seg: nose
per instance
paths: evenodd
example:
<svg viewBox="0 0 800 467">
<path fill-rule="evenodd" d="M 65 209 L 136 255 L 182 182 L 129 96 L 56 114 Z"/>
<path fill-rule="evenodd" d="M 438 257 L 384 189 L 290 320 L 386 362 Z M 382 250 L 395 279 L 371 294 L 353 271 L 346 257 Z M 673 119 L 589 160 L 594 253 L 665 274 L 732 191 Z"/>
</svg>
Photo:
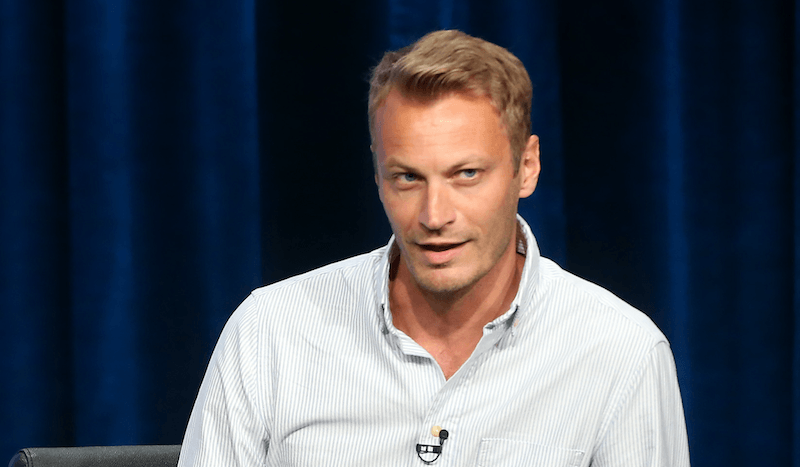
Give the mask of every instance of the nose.
<svg viewBox="0 0 800 467">
<path fill-rule="evenodd" d="M 446 187 L 438 183 L 432 182 L 429 183 L 425 192 L 425 198 L 419 214 L 419 221 L 427 230 L 434 231 L 440 230 L 455 220 L 455 210 L 448 195 Z"/>
</svg>

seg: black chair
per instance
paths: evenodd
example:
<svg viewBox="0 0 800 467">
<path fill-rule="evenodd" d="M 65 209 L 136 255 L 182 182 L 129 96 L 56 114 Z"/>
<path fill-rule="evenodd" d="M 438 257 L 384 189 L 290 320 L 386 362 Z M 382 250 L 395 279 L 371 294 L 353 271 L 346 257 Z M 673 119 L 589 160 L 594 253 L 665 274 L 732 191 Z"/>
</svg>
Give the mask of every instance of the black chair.
<svg viewBox="0 0 800 467">
<path fill-rule="evenodd" d="M 177 464 L 181 445 L 135 445 L 131 446 L 64 447 L 44 448 L 25 448 L 18 452 L 10 461 L 9 467 L 175 467 Z"/>
</svg>

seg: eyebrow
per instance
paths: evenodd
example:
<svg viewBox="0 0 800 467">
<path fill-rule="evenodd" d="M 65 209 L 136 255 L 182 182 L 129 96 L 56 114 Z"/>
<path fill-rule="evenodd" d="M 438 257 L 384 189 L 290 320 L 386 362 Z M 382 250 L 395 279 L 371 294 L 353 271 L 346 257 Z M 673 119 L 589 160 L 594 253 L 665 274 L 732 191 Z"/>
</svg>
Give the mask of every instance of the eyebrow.
<svg viewBox="0 0 800 467">
<path fill-rule="evenodd" d="M 447 167 L 448 172 L 477 163 L 484 164 L 487 158 L 485 156 L 481 156 L 477 154 L 471 154 L 453 164 Z M 388 168 L 397 168 L 413 172 L 419 171 L 412 165 L 406 163 L 393 156 L 386 156 L 385 161 L 383 165 Z"/>
</svg>

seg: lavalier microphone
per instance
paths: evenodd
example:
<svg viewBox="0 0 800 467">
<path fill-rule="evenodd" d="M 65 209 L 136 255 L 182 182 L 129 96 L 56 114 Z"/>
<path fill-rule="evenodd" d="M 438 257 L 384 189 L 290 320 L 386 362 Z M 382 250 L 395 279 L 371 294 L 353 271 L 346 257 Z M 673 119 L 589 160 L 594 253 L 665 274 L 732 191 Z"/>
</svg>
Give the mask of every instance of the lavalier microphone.
<svg viewBox="0 0 800 467">
<path fill-rule="evenodd" d="M 439 445 L 416 444 L 416 450 L 419 458 L 426 464 L 432 464 L 439 458 L 442 452 L 444 442 L 449 438 L 449 432 L 439 427 L 434 427 L 432 432 L 434 432 L 434 436 L 438 436 L 439 440 Z"/>
</svg>

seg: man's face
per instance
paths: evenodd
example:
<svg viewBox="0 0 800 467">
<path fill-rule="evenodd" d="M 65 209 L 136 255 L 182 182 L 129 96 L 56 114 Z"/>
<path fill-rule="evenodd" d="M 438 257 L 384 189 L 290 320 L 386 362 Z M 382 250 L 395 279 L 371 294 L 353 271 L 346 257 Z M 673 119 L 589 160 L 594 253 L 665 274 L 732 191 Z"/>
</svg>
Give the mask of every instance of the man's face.
<svg viewBox="0 0 800 467">
<path fill-rule="evenodd" d="M 418 102 L 404 98 L 398 91 L 392 90 L 376 115 L 376 147 L 378 171 L 376 175 L 380 196 L 401 252 L 401 260 L 418 287 L 432 293 L 452 293 L 471 287 L 494 270 L 515 263 L 516 212 L 519 198 L 530 195 L 535 188 L 539 170 L 538 139 L 532 136 L 523 156 L 523 164 L 516 174 L 509 142 L 500 117 L 489 98 L 453 93 L 432 102 Z"/>
</svg>

